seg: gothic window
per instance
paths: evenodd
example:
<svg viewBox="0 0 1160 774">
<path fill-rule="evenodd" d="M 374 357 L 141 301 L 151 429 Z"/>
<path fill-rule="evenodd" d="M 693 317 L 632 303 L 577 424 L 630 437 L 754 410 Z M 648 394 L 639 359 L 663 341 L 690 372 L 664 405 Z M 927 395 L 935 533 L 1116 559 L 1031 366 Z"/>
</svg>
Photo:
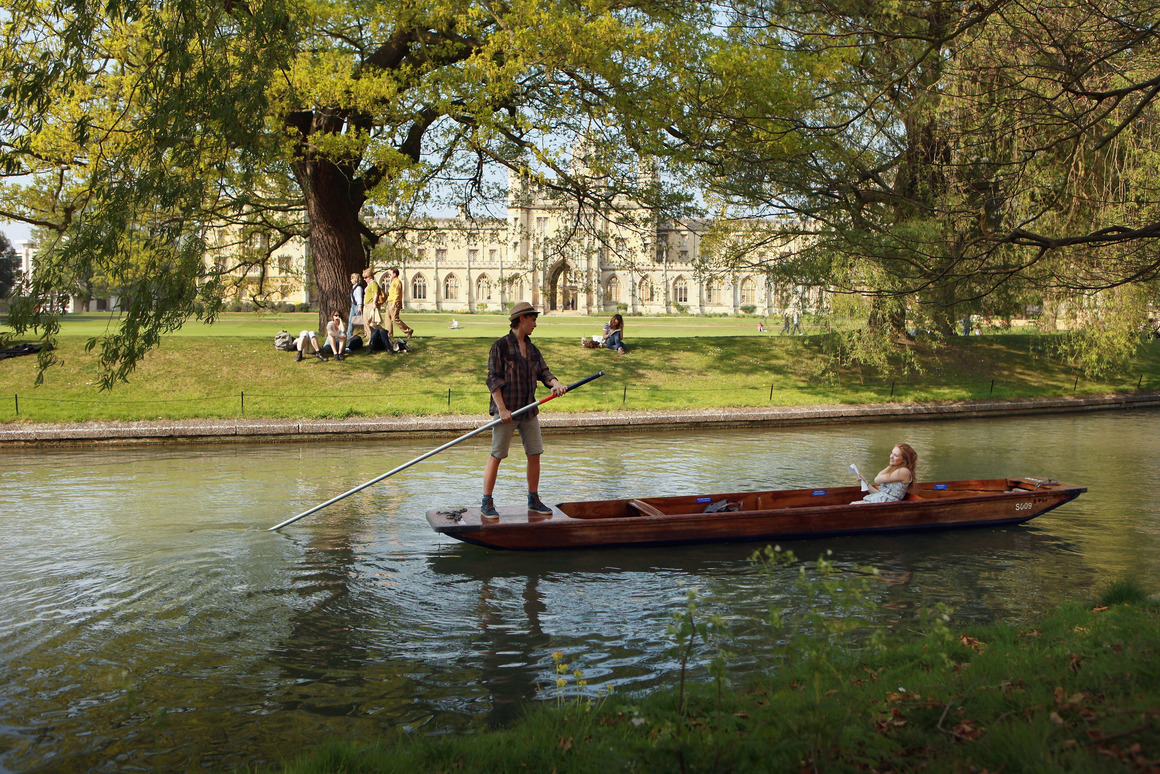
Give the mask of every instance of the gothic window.
<svg viewBox="0 0 1160 774">
<path fill-rule="evenodd" d="M 680 275 L 674 282 L 673 289 L 676 303 L 683 305 L 688 305 L 688 284 L 684 277 Z"/>
<path fill-rule="evenodd" d="M 412 280 L 412 298 L 415 300 L 426 300 L 427 296 L 427 284 L 423 274 L 416 274 Z"/>
<path fill-rule="evenodd" d="M 459 280 L 455 274 L 448 274 L 444 280 L 444 299 L 449 301 L 458 300 L 459 292 Z"/>
<path fill-rule="evenodd" d="M 607 301 L 614 303 L 620 303 L 620 294 L 621 292 L 619 279 L 614 275 L 608 279 L 606 286 L 606 291 Z"/>
<path fill-rule="evenodd" d="M 491 283 L 487 275 L 480 275 L 476 281 L 476 301 L 490 301 L 492 297 Z"/>
<path fill-rule="evenodd" d="M 756 284 L 752 278 L 748 277 L 742 281 L 740 289 L 740 300 L 742 305 L 750 305 L 755 304 L 756 294 Z"/>
</svg>

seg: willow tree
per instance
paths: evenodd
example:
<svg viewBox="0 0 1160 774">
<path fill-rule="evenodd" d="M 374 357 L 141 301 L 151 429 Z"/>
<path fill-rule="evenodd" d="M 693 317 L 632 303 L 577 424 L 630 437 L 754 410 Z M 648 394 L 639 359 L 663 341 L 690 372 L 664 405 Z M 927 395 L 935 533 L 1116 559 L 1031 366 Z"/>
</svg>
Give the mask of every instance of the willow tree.
<svg viewBox="0 0 1160 774">
<path fill-rule="evenodd" d="M 732 0 L 715 62 L 722 75 L 694 75 L 700 99 L 674 127 L 672 150 L 699 161 L 705 187 L 731 209 L 781 217 L 785 234 L 808 234 L 804 251 L 780 257 L 772 269 L 788 279 L 876 297 L 881 319 L 903 320 L 895 311 L 918 312 L 945 333 L 957 318 L 976 310 L 1006 315 L 1032 301 L 1067 305 L 1076 323 L 1104 330 L 1114 320 L 1121 353 L 1130 351 L 1142 301 L 1153 293 L 1160 268 L 1160 190 L 1154 180 L 1160 59 L 1160 7 L 1136 0 L 961 3 L 908 0 L 885 4 L 804 0 Z M 1125 304 L 1136 308 L 1135 315 L 1113 311 Z M 785 82 L 799 84 L 788 101 Z"/>
<path fill-rule="evenodd" d="M 623 127 L 672 81 L 667 73 L 697 46 L 710 10 L 691 0 L 506 0 L 429 0 L 410 4 L 304 0 L 114 2 L 7 0 L 4 4 L 0 123 L 0 217 L 31 223 L 45 239 L 33 284 L 15 304 L 11 322 L 17 330 L 40 329 L 51 338 L 59 328 L 41 301 L 76 278 L 98 275 L 119 284 L 128 300 L 119 330 L 89 343 L 100 348 L 106 386 L 124 378 L 160 337 L 194 315 L 211 321 L 220 307 L 226 283 L 241 272 L 260 276 L 273 248 L 294 237 L 306 238 L 321 314 L 346 304 L 347 273 L 362 269 L 380 236 L 368 225 L 367 212 L 417 210 L 441 193 L 466 199 L 487 186 L 489 164 L 520 170 L 574 196 L 613 199 L 633 185 L 633 167 L 623 159 Z M 610 160 L 598 185 L 569 177 L 567 150 L 580 136 L 602 145 L 594 155 Z M 207 233 L 222 228 L 238 240 L 231 264 L 206 261 Z"/>
</svg>

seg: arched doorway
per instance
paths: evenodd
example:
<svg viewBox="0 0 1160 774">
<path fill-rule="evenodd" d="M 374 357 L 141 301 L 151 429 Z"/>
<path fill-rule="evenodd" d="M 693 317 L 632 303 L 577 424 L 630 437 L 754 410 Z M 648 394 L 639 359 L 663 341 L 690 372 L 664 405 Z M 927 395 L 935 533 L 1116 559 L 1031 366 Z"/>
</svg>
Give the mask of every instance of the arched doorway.
<svg viewBox="0 0 1160 774">
<path fill-rule="evenodd" d="M 579 286 L 576 277 L 576 273 L 567 260 L 561 260 L 553 268 L 549 276 L 547 292 L 547 309 L 551 311 L 574 310 L 578 308 Z"/>
</svg>

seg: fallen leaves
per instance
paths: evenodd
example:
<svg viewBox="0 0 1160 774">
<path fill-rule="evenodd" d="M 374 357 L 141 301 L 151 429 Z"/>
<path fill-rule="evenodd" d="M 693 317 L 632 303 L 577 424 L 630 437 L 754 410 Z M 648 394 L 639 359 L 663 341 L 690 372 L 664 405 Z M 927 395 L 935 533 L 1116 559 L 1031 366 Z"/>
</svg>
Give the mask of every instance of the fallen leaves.
<svg viewBox="0 0 1160 774">
<path fill-rule="evenodd" d="M 954 736 L 965 741 L 975 741 L 985 735 L 986 731 L 975 722 L 971 720 L 963 720 L 954 726 L 951 731 Z"/>
<path fill-rule="evenodd" d="M 986 650 L 986 644 L 973 637 L 966 635 L 960 635 L 959 641 L 962 645 L 971 649 L 981 654 Z"/>
</svg>

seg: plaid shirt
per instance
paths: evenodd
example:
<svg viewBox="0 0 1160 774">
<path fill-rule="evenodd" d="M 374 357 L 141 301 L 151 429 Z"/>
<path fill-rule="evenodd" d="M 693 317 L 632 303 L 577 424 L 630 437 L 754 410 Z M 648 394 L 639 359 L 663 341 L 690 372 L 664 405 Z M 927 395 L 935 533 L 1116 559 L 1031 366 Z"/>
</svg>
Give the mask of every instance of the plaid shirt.
<svg viewBox="0 0 1160 774">
<path fill-rule="evenodd" d="M 533 344 L 530 337 L 525 338 L 527 358 L 521 354 L 517 337 L 513 331 L 493 344 L 489 353 L 488 364 L 487 387 L 490 394 L 499 389 L 508 412 L 519 409 L 535 401 L 536 381 L 540 381 L 549 387 L 554 379 L 540 352 Z M 498 410 L 493 396 L 489 406 L 489 415 L 498 415 Z M 520 416 L 531 417 L 538 414 L 539 407 L 534 407 Z"/>
</svg>

